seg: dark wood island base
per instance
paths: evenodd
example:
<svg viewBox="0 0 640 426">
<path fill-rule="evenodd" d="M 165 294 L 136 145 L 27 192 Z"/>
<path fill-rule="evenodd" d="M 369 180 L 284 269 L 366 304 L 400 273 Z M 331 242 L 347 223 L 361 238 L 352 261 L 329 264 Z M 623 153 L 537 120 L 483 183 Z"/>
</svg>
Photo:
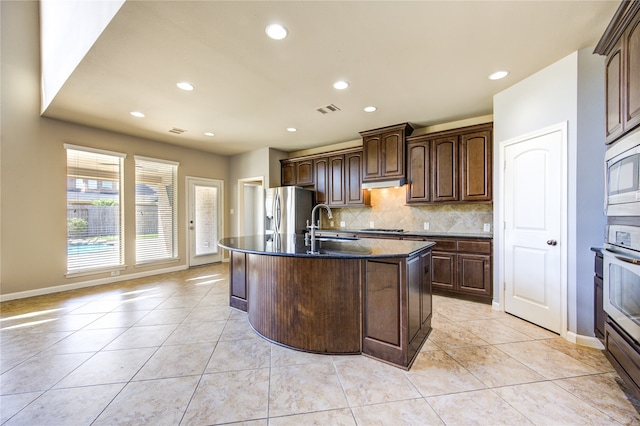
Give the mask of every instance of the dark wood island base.
<svg viewBox="0 0 640 426">
<path fill-rule="evenodd" d="M 339 255 L 328 251 L 323 255 L 303 255 L 260 253 L 231 249 L 230 306 L 247 312 L 249 322 L 256 332 L 268 340 L 296 350 L 325 354 L 364 354 L 405 369 L 409 368 L 431 330 L 431 244 L 422 244 L 411 248 L 406 255 L 384 258 L 377 255 L 365 256 L 361 254 Z M 229 238 L 221 241 L 225 248 L 234 247 Z M 368 240 L 365 245 L 375 244 Z"/>
</svg>

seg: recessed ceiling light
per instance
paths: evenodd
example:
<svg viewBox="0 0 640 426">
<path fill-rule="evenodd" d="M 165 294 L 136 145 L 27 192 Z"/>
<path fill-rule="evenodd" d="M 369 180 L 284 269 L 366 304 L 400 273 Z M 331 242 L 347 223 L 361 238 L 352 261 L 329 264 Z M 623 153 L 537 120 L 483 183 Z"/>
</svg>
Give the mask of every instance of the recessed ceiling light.
<svg viewBox="0 0 640 426">
<path fill-rule="evenodd" d="M 144 116 L 146 115 L 141 112 L 135 111 L 130 112 L 130 114 L 135 117 L 141 118 L 146 117 Z"/>
<path fill-rule="evenodd" d="M 338 90 L 343 90 L 349 87 L 349 83 L 341 80 L 342 81 L 338 81 L 333 84 L 333 87 Z"/>
<path fill-rule="evenodd" d="M 271 38 L 275 40 L 280 40 L 284 39 L 287 35 L 288 34 L 287 29 L 283 26 L 279 24 L 271 24 L 266 27 L 265 31 L 267 35 Z"/>
<path fill-rule="evenodd" d="M 503 78 L 507 76 L 510 73 L 507 71 L 499 71 L 495 72 L 489 76 L 489 79 L 494 80 L 498 80 Z"/>
<path fill-rule="evenodd" d="M 207 136 L 211 137 L 215 136 L 215 134 L 211 132 L 205 132 L 204 135 Z"/>
<path fill-rule="evenodd" d="M 296 128 L 292 127 L 288 127 L 286 130 L 289 132 L 296 132 L 297 130 Z"/>
<path fill-rule="evenodd" d="M 377 110 L 378 109 L 374 106 L 368 106 L 364 108 L 364 111 L 367 112 L 373 112 Z"/>
<path fill-rule="evenodd" d="M 194 90 L 194 86 L 187 82 L 179 82 L 176 84 L 178 88 L 179 88 L 186 91 L 190 91 Z"/>
</svg>

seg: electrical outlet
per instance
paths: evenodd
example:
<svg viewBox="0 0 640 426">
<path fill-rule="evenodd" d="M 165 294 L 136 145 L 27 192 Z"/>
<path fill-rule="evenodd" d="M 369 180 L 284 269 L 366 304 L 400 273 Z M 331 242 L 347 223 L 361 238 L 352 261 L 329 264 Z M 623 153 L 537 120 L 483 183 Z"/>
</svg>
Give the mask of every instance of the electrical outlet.
<svg viewBox="0 0 640 426">
<path fill-rule="evenodd" d="M 234 213 L 234 209 L 230 209 L 230 214 L 233 215 Z"/>
<path fill-rule="evenodd" d="M 490 232 L 491 230 L 491 224 L 489 223 L 485 223 L 483 228 L 484 232 Z"/>
<path fill-rule="evenodd" d="M 333 227 L 334 227 L 334 221 L 330 221 L 330 226 Z"/>
<path fill-rule="evenodd" d="M 373 221 L 370 221 L 369 224 L 370 228 L 374 228 L 374 226 L 375 226 Z"/>
<path fill-rule="evenodd" d="M 117 271 L 111 271 L 111 275 L 112 277 L 114 276 L 118 276 L 120 275 L 120 271 L 116 270 Z"/>
<path fill-rule="evenodd" d="M 428 222 L 424 222 L 423 227 L 424 230 L 429 230 L 430 228 L 430 223 Z"/>
<path fill-rule="evenodd" d="M 210 242 L 206 241 L 204 242 L 203 243 L 204 247 L 207 248 L 209 247 L 209 243 Z"/>
<path fill-rule="evenodd" d="M 346 225 L 345 221 L 340 221 L 340 227 L 345 227 Z"/>
</svg>

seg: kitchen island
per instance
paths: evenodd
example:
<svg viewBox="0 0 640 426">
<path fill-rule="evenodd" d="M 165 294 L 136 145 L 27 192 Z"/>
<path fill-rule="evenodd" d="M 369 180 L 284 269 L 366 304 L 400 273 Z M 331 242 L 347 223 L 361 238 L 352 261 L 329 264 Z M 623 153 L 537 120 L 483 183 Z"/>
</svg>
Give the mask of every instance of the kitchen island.
<svg viewBox="0 0 640 426">
<path fill-rule="evenodd" d="M 345 239 L 319 238 L 315 243 L 316 253 L 310 253 L 310 248 L 301 235 L 259 235 L 225 238 L 219 241 L 219 246 L 231 251 L 230 306 L 247 311 L 249 322 L 256 332 L 270 341 L 298 350 L 327 354 L 364 354 L 403 368 L 409 368 L 431 329 L 431 241 L 394 241 L 378 239 Z"/>
</svg>

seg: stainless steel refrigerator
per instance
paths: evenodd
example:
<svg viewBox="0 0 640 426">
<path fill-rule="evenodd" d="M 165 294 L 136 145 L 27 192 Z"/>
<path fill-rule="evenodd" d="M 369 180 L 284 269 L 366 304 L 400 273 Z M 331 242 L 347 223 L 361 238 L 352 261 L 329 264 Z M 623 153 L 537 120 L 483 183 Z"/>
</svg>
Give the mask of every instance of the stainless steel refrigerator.
<svg viewBox="0 0 640 426">
<path fill-rule="evenodd" d="M 286 187 L 269 188 L 265 190 L 265 206 L 266 210 L 265 223 L 265 234 L 303 234 L 306 229 L 306 221 L 311 219 L 311 213 L 313 206 L 313 191 L 293 186 L 284 186 Z"/>
</svg>

